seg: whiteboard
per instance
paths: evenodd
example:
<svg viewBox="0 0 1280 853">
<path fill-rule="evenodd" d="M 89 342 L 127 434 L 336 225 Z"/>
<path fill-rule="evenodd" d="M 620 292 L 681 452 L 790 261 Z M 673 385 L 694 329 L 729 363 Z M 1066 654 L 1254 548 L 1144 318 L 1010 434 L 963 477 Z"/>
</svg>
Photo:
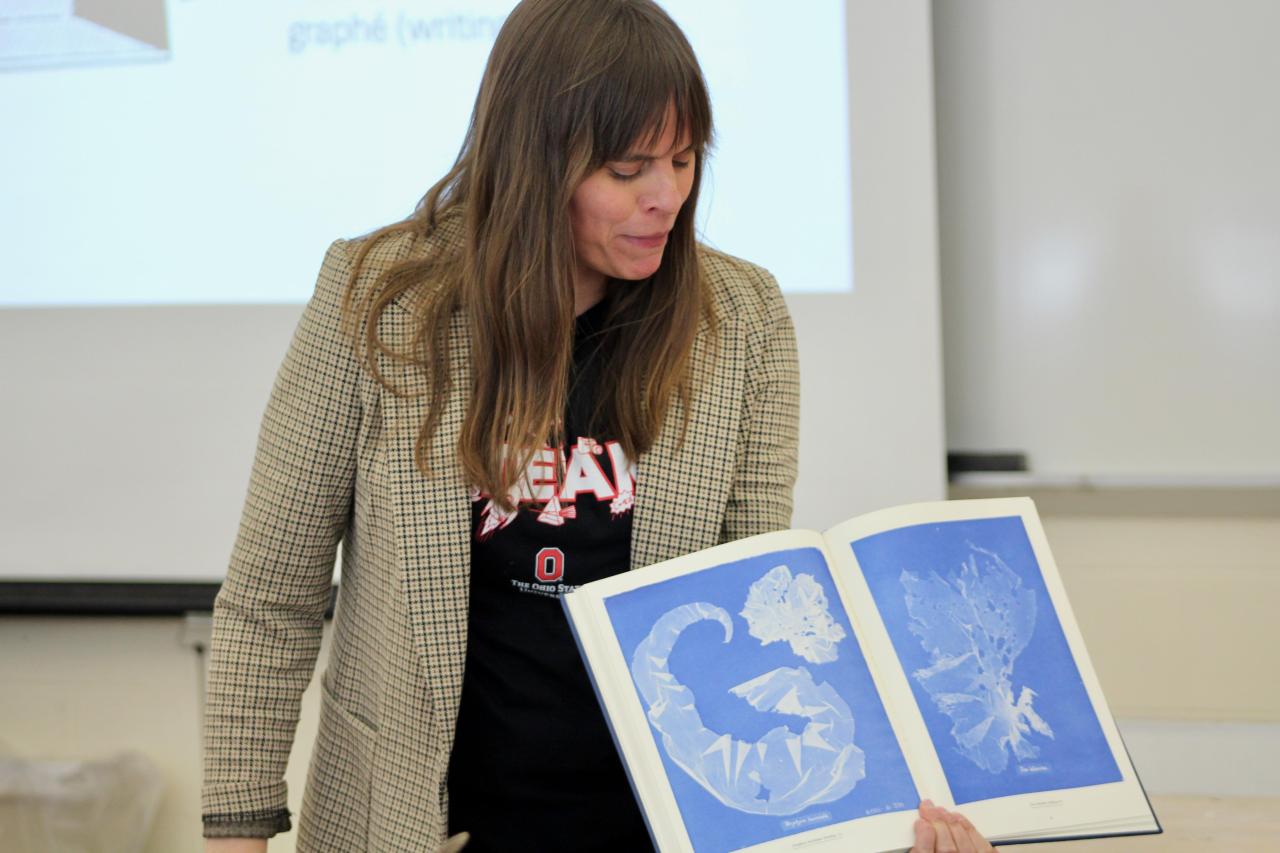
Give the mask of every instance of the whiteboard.
<svg viewBox="0 0 1280 853">
<path fill-rule="evenodd" d="M 1280 4 L 1270 0 L 969 0 L 934 3 L 939 169 L 940 249 L 948 445 L 955 451 L 1021 450 L 1038 475 L 1163 482 L 1280 482 L 1280 73 Z"/>
</svg>

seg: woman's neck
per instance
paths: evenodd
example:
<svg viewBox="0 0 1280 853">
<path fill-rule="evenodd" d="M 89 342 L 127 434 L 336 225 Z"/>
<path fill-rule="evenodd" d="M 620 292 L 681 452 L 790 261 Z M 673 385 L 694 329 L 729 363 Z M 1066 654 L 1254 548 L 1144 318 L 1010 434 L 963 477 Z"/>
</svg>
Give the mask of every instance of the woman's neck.
<svg viewBox="0 0 1280 853">
<path fill-rule="evenodd" d="M 574 282 L 575 316 L 579 316 L 600 302 L 606 294 L 606 277 L 598 272 L 585 273 L 580 271 Z"/>
</svg>

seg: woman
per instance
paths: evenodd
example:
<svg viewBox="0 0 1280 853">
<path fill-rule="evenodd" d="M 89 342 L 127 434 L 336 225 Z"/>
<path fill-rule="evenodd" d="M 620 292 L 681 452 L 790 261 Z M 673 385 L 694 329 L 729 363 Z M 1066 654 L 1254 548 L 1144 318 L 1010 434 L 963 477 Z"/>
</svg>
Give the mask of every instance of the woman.
<svg viewBox="0 0 1280 853">
<path fill-rule="evenodd" d="M 283 776 L 303 689 L 315 663 L 337 541 L 343 540 L 343 574 L 329 666 L 322 677 L 322 713 L 299 824 L 299 850 L 426 850 L 452 833 L 470 832 L 472 850 L 649 849 L 649 840 L 555 598 L 567 587 L 789 523 L 796 454 L 798 404 L 794 334 L 775 281 L 760 268 L 696 245 L 694 214 L 704 154 L 711 140 L 710 103 L 697 61 L 678 27 L 650 0 L 526 0 L 512 12 L 493 45 L 461 156 L 408 220 L 330 249 L 266 411 L 240 533 L 216 607 L 206 723 L 205 833 L 211 849 L 264 849 L 264 838 L 289 827 Z M 920 832 L 951 837 L 944 812 Z"/>
</svg>

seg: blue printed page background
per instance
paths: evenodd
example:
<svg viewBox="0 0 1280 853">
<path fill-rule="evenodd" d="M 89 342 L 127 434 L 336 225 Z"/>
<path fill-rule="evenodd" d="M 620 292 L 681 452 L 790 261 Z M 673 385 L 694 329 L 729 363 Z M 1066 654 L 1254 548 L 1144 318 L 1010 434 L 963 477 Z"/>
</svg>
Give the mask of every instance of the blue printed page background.
<svg viewBox="0 0 1280 853">
<path fill-rule="evenodd" d="M 851 543 L 918 704 L 957 804 L 997 797 L 1114 782 L 1122 779 L 1073 660 L 1020 517 L 1002 517 L 906 527 L 871 536 Z"/>
<path fill-rule="evenodd" d="M 781 551 L 725 564 L 608 598 L 605 603 L 690 838 L 697 851 L 729 851 L 837 822 L 916 807 L 918 796 L 820 551 L 809 548 Z"/>
</svg>

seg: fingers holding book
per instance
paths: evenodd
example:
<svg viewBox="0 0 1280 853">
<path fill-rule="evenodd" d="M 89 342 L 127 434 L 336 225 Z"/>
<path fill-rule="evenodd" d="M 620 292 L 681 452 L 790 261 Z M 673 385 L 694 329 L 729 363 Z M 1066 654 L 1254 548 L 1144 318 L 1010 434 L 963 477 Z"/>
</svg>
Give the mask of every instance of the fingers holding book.
<svg viewBox="0 0 1280 853">
<path fill-rule="evenodd" d="M 969 820 L 959 813 L 947 811 L 926 798 L 919 806 L 920 817 L 915 823 L 915 843 L 910 853 L 990 853 L 994 848 L 976 829 Z"/>
</svg>

